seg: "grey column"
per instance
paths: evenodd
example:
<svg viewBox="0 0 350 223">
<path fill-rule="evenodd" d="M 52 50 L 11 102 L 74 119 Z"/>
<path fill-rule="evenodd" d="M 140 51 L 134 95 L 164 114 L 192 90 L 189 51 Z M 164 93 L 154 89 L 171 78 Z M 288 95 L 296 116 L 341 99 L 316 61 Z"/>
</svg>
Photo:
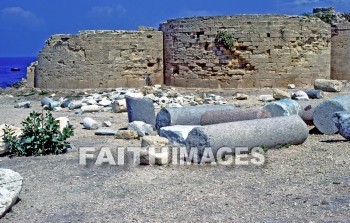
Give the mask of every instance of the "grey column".
<svg viewBox="0 0 350 223">
<path fill-rule="evenodd" d="M 206 111 L 202 116 L 200 121 L 200 125 L 207 125 L 223 123 L 239 121 L 257 119 L 267 118 L 271 118 L 271 114 L 269 111 L 257 108 L 249 108 L 247 109 L 236 109 L 222 110 L 218 110 Z"/>
<path fill-rule="evenodd" d="M 192 107 L 170 108 L 164 108 L 157 114 L 156 123 L 156 128 L 159 134 L 160 127 L 161 128 L 166 126 L 181 125 L 200 125 L 200 120 L 203 114 L 207 111 L 213 110 L 217 110 L 234 109 L 234 105 L 223 105 L 221 106 L 200 106 Z"/>
<path fill-rule="evenodd" d="M 323 102 L 317 106 L 313 115 L 313 117 L 314 123 L 318 130 L 323 133 L 329 135 L 338 133 L 338 129 L 333 121 L 333 115 L 335 112 L 346 111 L 350 111 L 350 95 L 344 95 L 342 96 L 338 96 L 336 97 Z"/>
<path fill-rule="evenodd" d="M 262 147 L 262 146 L 270 148 L 280 145 L 289 144 L 301 144 L 308 138 L 309 130 L 307 126 L 301 118 L 297 115 L 292 116 L 278 117 L 272 118 L 243 121 L 204 126 L 195 128 L 188 135 L 186 142 L 186 147 L 189 149 L 195 147 L 197 147 L 199 151 L 203 152 L 205 148 L 210 147 L 215 155 L 218 149 L 224 147 L 228 147 L 232 149 L 239 147 L 247 147 L 251 149 L 255 147 Z"/>
</svg>

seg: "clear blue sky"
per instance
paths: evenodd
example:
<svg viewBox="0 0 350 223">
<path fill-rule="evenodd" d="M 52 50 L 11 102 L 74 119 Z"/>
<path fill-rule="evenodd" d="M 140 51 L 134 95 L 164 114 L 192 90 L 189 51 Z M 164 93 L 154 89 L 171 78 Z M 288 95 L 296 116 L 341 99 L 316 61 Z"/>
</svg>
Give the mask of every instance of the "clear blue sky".
<svg viewBox="0 0 350 223">
<path fill-rule="evenodd" d="M 51 34 L 66 33 L 76 33 L 80 30 L 95 29 L 125 29 L 130 30 L 137 29 L 138 26 L 152 26 L 158 28 L 159 23 L 171 18 L 208 15 L 258 14 L 292 14 L 297 15 L 306 12 L 311 12 L 313 7 L 324 6 L 334 6 L 337 11 L 346 12 L 350 12 L 350 0 L 176 0 L 172 1 L 160 0 L 63 0 L 56 1 L 50 0 L 0 0 L 0 57 L 25 56 L 37 56 L 40 49 L 44 46 L 45 40 L 49 38 Z"/>
</svg>

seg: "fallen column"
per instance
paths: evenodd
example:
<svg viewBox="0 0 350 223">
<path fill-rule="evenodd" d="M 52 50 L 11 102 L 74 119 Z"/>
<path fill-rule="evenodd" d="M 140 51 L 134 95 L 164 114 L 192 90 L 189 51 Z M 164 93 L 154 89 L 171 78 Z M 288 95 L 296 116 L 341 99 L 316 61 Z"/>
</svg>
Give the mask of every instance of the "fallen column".
<svg viewBox="0 0 350 223">
<path fill-rule="evenodd" d="M 159 134 L 160 127 L 161 128 L 166 126 L 181 125 L 200 125 L 200 121 L 202 116 L 206 111 L 215 110 L 220 110 L 235 109 L 234 105 L 223 105 L 221 106 L 202 106 L 192 107 L 170 108 L 164 108 L 157 114 L 156 123 L 156 128 Z"/>
<path fill-rule="evenodd" d="M 71 110 L 77 109 L 82 107 L 82 102 L 80 101 L 73 101 L 68 104 L 68 108 Z"/>
<path fill-rule="evenodd" d="M 284 99 L 279 101 L 268 103 L 270 104 L 265 105 L 262 109 L 266 110 L 270 112 L 272 117 L 288 116 L 295 115 L 300 115 L 301 113 L 301 107 L 296 101 L 289 99 Z"/>
<path fill-rule="evenodd" d="M 267 118 L 271 118 L 271 114 L 269 111 L 257 108 L 249 108 L 247 109 L 238 109 L 218 110 L 206 111 L 202 116 L 200 121 L 200 125 L 207 125 L 223 123 L 241 121 L 245 120 L 260 119 Z"/>
<path fill-rule="evenodd" d="M 298 101 L 298 103 L 301 107 L 301 115 L 300 113 L 301 118 L 305 121 L 305 123 L 309 125 L 313 125 L 313 115 L 316 108 L 322 101 L 317 100 L 313 100 L 311 101 Z"/>
<path fill-rule="evenodd" d="M 309 132 L 307 125 L 304 122 L 298 115 L 290 116 L 242 121 L 218 124 L 198 127 L 193 129 L 189 134 L 186 141 L 186 145 L 187 149 L 198 148 L 200 156 L 205 148 L 211 148 L 214 156 L 221 147 L 228 147 L 233 150 L 238 147 L 246 147 L 249 149 L 262 146 L 270 148 L 287 144 L 301 144 L 308 138 Z"/>
<path fill-rule="evenodd" d="M 97 122 L 91 118 L 87 117 L 83 119 L 83 127 L 84 125 L 85 129 L 90 130 L 95 130 L 99 128 L 99 126 Z"/>
<path fill-rule="evenodd" d="M 98 112 L 100 111 L 100 107 L 97 105 L 85 105 L 87 106 L 82 106 L 81 108 L 81 112 L 84 113 Z"/>
<path fill-rule="evenodd" d="M 170 126 L 162 127 L 159 134 L 160 136 L 168 139 L 170 144 L 177 145 L 184 145 L 189 133 L 190 132 L 195 128 L 201 126 L 195 125 L 197 126 L 183 125 L 177 125 L 173 126 Z"/>
<path fill-rule="evenodd" d="M 340 81 L 336 80 L 320 79 L 316 79 L 314 83 L 314 87 L 316 90 L 320 90 L 328 92 L 340 92 L 342 88 L 342 83 Z"/>
<path fill-rule="evenodd" d="M 154 129 L 155 126 L 156 119 L 155 116 L 155 111 L 153 103 L 153 100 L 152 100 L 148 98 L 140 97 L 136 97 L 126 96 L 126 100 L 128 116 L 129 123 L 135 121 L 142 121 L 148 124 L 151 124 Z"/>
<path fill-rule="evenodd" d="M 324 133 L 329 135 L 338 133 L 338 129 L 333 121 L 333 115 L 335 112 L 346 111 L 350 111 L 350 95 L 344 95 L 342 96 L 338 96 L 336 97 L 323 102 L 317 106 L 313 115 L 313 120 L 314 124 L 320 132 Z"/>
</svg>

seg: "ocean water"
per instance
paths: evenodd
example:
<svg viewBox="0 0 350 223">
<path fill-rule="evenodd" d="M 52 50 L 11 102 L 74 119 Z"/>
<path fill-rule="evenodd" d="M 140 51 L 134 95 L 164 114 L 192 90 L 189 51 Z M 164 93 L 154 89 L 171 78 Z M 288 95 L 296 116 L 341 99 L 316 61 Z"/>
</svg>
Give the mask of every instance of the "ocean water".
<svg viewBox="0 0 350 223">
<path fill-rule="evenodd" d="M 0 88 L 4 88 L 9 87 L 13 84 L 20 81 L 22 78 L 26 78 L 27 71 L 27 67 L 33 62 L 37 60 L 37 58 L 33 57 L 20 57 L 4 58 L 0 57 Z M 11 71 L 11 68 L 20 68 L 20 71 Z"/>
</svg>

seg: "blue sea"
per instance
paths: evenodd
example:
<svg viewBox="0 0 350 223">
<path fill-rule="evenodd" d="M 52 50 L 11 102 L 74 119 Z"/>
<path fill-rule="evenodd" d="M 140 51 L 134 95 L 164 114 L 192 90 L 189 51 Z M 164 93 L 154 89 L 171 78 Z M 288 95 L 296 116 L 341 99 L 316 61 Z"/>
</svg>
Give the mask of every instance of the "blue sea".
<svg viewBox="0 0 350 223">
<path fill-rule="evenodd" d="M 27 67 L 33 62 L 37 60 L 37 58 L 33 57 L 18 57 L 4 58 L 0 57 L 0 88 L 12 87 L 10 86 L 13 84 L 19 82 L 22 78 L 26 78 L 27 71 Z M 19 71 L 11 71 L 11 68 L 18 68 L 21 70 Z"/>
</svg>

